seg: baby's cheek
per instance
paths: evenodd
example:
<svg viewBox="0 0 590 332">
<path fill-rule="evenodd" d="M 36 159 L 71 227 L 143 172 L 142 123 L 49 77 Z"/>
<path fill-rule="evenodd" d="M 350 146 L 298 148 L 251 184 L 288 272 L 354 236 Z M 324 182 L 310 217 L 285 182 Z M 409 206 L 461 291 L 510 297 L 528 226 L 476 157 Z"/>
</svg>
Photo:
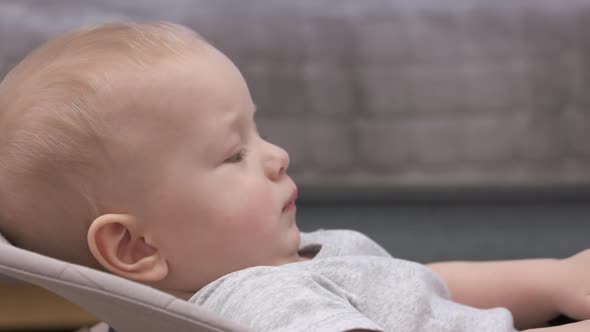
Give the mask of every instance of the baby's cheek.
<svg viewBox="0 0 590 332">
<path fill-rule="evenodd" d="M 252 229 L 258 232 L 263 232 L 268 229 L 272 229 L 274 224 L 279 222 L 280 212 L 281 212 L 279 208 L 275 207 L 276 204 L 268 197 L 262 198 L 256 195 L 252 195 L 244 198 L 238 214 L 240 226 L 248 229 Z"/>
<path fill-rule="evenodd" d="M 245 206 L 241 209 L 240 215 L 241 223 L 248 227 L 262 227 L 269 222 L 268 221 L 272 214 L 269 203 L 257 202 L 252 202 L 249 205 Z"/>
</svg>

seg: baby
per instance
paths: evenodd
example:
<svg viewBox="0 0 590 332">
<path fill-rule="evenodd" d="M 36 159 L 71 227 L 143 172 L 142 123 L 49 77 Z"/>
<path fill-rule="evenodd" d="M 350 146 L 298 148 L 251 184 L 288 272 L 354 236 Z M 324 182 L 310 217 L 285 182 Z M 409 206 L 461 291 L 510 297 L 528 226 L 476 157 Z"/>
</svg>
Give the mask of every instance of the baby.
<svg viewBox="0 0 590 332">
<path fill-rule="evenodd" d="M 290 157 L 284 150 L 259 137 L 254 120 L 255 106 L 243 77 L 229 59 L 188 28 L 168 23 L 132 23 L 104 25 L 76 30 L 51 41 L 27 56 L 0 84 L 0 230 L 15 245 L 53 257 L 99 269 L 154 287 L 208 308 L 225 317 L 260 331 L 505 331 L 536 327 L 562 313 L 579 320 L 590 319 L 590 250 L 566 259 L 544 259 L 484 263 L 454 262 L 423 265 L 392 258 L 386 251 L 362 234 L 351 231 L 319 231 L 301 235 L 295 222 L 297 189 L 287 172 Z M 589 331 L 590 321 L 541 329 L 545 331 Z"/>
</svg>

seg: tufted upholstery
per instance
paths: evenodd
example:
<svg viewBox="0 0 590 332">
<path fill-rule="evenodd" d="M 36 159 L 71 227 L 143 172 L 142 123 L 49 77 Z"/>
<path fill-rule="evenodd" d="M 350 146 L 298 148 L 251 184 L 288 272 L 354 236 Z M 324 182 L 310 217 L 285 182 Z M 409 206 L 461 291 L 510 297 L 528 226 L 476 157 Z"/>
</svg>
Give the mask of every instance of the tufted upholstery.
<svg viewBox="0 0 590 332">
<path fill-rule="evenodd" d="M 110 0 L 40 2 L 32 0 L 6 0 L 0 5 L 0 73 L 4 73 L 31 48 L 52 35 L 82 24 L 125 19 L 164 19 L 186 24 L 199 31 L 232 58 L 243 71 L 261 112 L 258 121 L 262 132 L 291 153 L 291 173 L 302 188 L 375 186 L 393 188 L 439 187 L 469 185 L 525 186 L 583 184 L 590 183 L 590 84 L 590 25 L 590 0 L 487 1 L 483 0 L 420 1 L 352 0 L 326 1 L 309 0 L 291 1 L 189 0 L 126 2 Z"/>
</svg>

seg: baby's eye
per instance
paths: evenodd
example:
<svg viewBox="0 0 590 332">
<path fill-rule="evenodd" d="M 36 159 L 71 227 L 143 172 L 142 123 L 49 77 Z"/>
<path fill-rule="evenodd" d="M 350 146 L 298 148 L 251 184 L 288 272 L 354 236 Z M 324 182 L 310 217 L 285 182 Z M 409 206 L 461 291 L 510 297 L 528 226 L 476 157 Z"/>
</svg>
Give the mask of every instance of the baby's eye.
<svg viewBox="0 0 590 332">
<path fill-rule="evenodd" d="M 246 155 L 246 152 L 248 152 L 244 149 L 242 149 L 229 158 L 225 160 L 225 162 L 230 163 L 237 163 L 243 160 Z"/>
</svg>

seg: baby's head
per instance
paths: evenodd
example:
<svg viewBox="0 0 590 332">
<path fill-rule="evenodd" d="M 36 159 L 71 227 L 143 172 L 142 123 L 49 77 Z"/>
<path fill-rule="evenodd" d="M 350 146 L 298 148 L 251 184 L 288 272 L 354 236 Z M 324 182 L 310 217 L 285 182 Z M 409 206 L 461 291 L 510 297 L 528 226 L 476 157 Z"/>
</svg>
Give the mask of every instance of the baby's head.
<svg viewBox="0 0 590 332">
<path fill-rule="evenodd" d="M 111 24 L 77 30 L 49 42 L 29 55 L 0 83 L 0 231 L 18 246 L 71 262 L 104 269 L 127 278 L 149 284 L 184 297 L 224 274 L 255 265 L 277 265 L 298 260 L 299 233 L 295 221 L 295 185 L 286 173 L 290 158 L 284 150 L 267 142 L 259 136 L 253 119 L 255 108 L 244 79 L 229 59 L 189 29 L 168 23 L 135 23 L 131 24 Z"/>
</svg>

